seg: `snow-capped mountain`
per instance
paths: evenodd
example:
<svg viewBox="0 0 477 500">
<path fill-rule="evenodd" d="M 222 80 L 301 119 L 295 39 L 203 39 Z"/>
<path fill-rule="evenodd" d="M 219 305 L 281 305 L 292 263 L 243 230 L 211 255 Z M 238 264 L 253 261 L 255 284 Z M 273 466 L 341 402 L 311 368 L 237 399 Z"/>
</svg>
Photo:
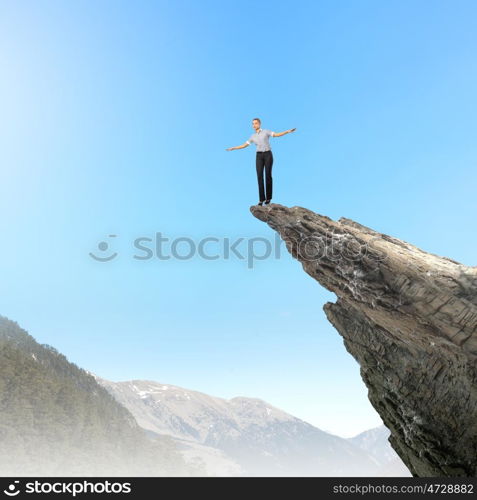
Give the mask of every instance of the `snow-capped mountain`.
<svg viewBox="0 0 477 500">
<path fill-rule="evenodd" d="M 379 474 L 379 463 L 372 455 L 349 440 L 325 432 L 259 399 L 239 397 L 228 400 L 175 386 L 151 381 L 140 381 L 112 382 L 96 377 L 98 381 L 122 404 L 134 415 L 139 425 L 150 432 L 172 436 L 187 452 L 190 458 L 203 459 L 210 472 L 221 475 L 314 476 L 371 476 Z M 212 455 L 216 459 L 215 467 L 210 461 L 206 454 Z M 217 466 L 217 460 L 221 462 L 220 471 L 210 470 Z M 229 472 L 221 474 L 224 466 Z"/>
</svg>

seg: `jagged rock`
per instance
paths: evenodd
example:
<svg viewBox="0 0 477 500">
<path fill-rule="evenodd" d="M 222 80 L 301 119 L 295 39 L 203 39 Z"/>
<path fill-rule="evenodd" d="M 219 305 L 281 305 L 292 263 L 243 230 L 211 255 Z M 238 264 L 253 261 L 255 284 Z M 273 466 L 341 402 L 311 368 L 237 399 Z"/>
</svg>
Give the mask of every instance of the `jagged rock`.
<svg viewBox="0 0 477 500">
<path fill-rule="evenodd" d="M 346 218 L 336 221 L 301 207 L 289 207 L 273 204 L 267 207 L 251 206 L 252 214 L 278 232 L 292 256 L 301 262 L 304 270 L 326 288 L 337 295 L 337 302 L 324 305 L 326 316 L 343 337 L 345 347 L 360 364 L 362 377 L 368 388 L 369 399 L 391 432 L 389 441 L 414 476 L 475 476 L 477 471 L 477 268 L 465 266 L 451 259 L 426 252 L 406 242 L 378 232 Z"/>
</svg>

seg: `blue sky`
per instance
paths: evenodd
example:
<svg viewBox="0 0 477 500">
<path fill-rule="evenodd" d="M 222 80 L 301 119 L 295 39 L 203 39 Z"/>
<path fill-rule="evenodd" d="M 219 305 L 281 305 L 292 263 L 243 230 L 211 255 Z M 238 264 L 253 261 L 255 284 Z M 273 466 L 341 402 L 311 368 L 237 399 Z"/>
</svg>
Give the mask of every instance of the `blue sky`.
<svg viewBox="0 0 477 500">
<path fill-rule="evenodd" d="M 224 149 L 243 143 L 252 133 L 251 118 L 261 116 L 263 127 L 280 131 L 297 126 L 296 133 L 270 140 L 274 154 L 274 201 L 288 206 L 300 205 L 335 219 L 344 216 L 433 252 L 475 266 L 476 167 L 477 5 L 474 1 L 245 1 L 238 3 L 218 1 L 103 2 L 0 1 L 0 126 L 1 314 L 17 321 L 40 342 L 51 344 L 79 365 L 111 380 L 152 379 L 224 397 L 257 396 L 327 431 L 348 437 L 381 422 L 369 402 L 356 364 L 325 317 L 322 305 L 335 298 L 302 271 L 290 255 L 256 261 L 251 269 L 242 259 L 134 259 L 133 240 L 142 237 L 154 239 L 157 232 L 172 240 L 185 236 L 196 243 L 207 237 L 232 240 L 262 237 L 274 241 L 273 231 L 250 215 L 249 206 L 258 200 L 253 148 L 229 152 Z M 118 257 L 102 264 L 88 256 L 105 240 Z"/>
</svg>

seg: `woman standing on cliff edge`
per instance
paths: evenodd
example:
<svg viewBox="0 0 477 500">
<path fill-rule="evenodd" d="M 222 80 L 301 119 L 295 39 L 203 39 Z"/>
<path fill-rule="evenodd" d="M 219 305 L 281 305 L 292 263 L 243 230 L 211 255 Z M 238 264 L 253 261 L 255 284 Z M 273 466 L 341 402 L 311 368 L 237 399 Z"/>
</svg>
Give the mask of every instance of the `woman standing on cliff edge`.
<svg viewBox="0 0 477 500">
<path fill-rule="evenodd" d="M 267 205 L 271 202 L 272 196 L 272 176 L 273 156 L 269 141 L 269 137 L 279 137 L 289 133 L 294 132 L 296 128 L 291 129 L 278 133 L 273 132 L 270 130 L 261 128 L 261 120 L 255 117 L 252 121 L 252 126 L 255 132 L 245 143 L 239 146 L 228 148 L 225 150 L 230 151 L 248 147 L 252 142 L 256 144 L 256 168 L 259 192 L 259 200 L 258 205 L 262 206 L 263 204 Z M 265 166 L 266 191 L 265 195 L 263 173 Z"/>
</svg>

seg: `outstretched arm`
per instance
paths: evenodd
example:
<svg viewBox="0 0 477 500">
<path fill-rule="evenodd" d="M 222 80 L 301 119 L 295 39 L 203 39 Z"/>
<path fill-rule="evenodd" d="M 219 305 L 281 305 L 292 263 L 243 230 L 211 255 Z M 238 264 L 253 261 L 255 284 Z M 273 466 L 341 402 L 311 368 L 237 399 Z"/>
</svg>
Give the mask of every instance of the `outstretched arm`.
<svg viewBox="0 0 477 500">
<path fill-rule="evenodd" d="M 249 142 L 248 144 L 247 142 L 239 146 L 228 148 L 226 148 L 227 151 L 238 150 L 236 149 L 241 149 L 245 148 L 249 146 Z"/>
<path fill-rule="evenodd" d="M 295 131 L 297 129 L 295 128 L 291 129 L 279 133 L 275 133 L 274 132 L 273 137 L 279 137 L 284 135 Z"/>
</svg>

